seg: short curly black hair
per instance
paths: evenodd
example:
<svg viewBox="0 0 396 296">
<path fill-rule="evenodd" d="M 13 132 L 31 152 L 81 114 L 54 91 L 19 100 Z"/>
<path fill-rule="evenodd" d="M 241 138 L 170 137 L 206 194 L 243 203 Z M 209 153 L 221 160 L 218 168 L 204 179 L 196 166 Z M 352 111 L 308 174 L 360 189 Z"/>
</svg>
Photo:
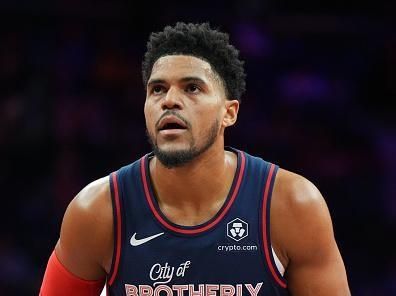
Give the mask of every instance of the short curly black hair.
<svg viewBox="0 0 396 296">
<path fill-rule="evenodd" d="M 198 24 L 178 22 L 174 27 L 166 26 L 162 32 L 153 32 L 150 36 L 147 46 L 147 51 L 144 56 L 142 64 L 142 69 L 143 83 L 146 86 L 154 64 L 160 57 L 177 54 L 188 55 L 194 56 L 208 62 L 223 81 L 225 88 L 227 98 L 240 100 L 242 95 L 245 91 L 246 84 L 245 79 L 246 75 L 244 71 L 244 62 L 238 58 L 239 52 L 234 46 L 229 43 L 229 34 L 222 32 L 215 29 L 211 29 L 209 23 Z"/>
</svg>

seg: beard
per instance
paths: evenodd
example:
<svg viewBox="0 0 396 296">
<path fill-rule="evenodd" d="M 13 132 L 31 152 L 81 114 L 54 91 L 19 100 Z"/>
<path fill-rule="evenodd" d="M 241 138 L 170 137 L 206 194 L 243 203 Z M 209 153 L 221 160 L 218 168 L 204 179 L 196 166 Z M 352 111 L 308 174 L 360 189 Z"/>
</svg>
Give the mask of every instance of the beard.
<svg viewBox="0 0 396 296">
<path fill-rule="evenodd" d="M 153 136 L 147 131 L 148 140 L 152 148 L 154 154 L 163 165 L 169 169 L 177 167 L 180 167 L 189 163 L 210 148 L 214 143 L 217 138 L 218 134 L 219 124 L 218 120 L 216 119 L 203 137 L 206 141 L 199 147 L 197 147 L 194 139 L 191 139 L 190 143 L 190 147 L 186 149 L 173 150 L 164 150 L 158 147 L 157 143 Z"/>
</svg>

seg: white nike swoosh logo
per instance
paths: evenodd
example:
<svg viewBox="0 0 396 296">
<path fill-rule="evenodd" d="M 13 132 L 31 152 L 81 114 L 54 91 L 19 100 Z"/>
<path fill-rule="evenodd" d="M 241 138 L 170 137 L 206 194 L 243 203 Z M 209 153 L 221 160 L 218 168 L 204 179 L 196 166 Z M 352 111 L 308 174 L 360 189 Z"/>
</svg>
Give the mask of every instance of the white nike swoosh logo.
<svg viewBox="0 0 396 296">
<path fill-rule="evenodd" d="M 130 244 L 133 246 L 138 246 L 143 244 L 151 240 L 160 236 L 165 233 L 162 232 L 142 239 L 136 239 L 136 234 L 138 233 L 134 233 L 130 240 Z"/>
</svg>

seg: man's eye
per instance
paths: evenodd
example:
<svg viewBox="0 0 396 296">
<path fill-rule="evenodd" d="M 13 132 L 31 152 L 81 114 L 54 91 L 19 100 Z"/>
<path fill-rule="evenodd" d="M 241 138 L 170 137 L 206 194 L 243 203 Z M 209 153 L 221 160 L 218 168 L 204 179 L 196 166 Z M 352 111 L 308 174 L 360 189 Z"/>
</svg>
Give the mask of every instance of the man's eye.
<svg viewBox="0 0 396 296">
<path fill-rule="evenodd" d="M 154 86 L 152 89 L 152 93 L 155 94 L 161 94 L 163 92 L 164 88 L 161 86 Z"/>
<path fill-rule="evenodd" d="M 200 88 L 196 85 L 189 85 L 186 89 L 187 92 L 192 93 L 196 93 L 200 91 Z"/>
</svg>

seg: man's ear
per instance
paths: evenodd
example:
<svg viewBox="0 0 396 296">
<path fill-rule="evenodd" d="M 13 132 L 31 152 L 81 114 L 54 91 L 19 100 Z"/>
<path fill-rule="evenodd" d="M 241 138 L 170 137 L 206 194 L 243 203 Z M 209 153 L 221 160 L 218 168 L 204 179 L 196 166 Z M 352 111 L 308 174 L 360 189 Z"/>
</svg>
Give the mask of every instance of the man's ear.
<svg viewBox="0 0 396 296">
<path fill-rule="evenodd" d="M 239 109 L 239 101 L 237 100 L 225 100 L 225 104 L 226 112 L 223 118 L 223 125 L 224 127 L 228 127 L 234 125 L 237 119 L 237 117 Z"/>
</svg>

